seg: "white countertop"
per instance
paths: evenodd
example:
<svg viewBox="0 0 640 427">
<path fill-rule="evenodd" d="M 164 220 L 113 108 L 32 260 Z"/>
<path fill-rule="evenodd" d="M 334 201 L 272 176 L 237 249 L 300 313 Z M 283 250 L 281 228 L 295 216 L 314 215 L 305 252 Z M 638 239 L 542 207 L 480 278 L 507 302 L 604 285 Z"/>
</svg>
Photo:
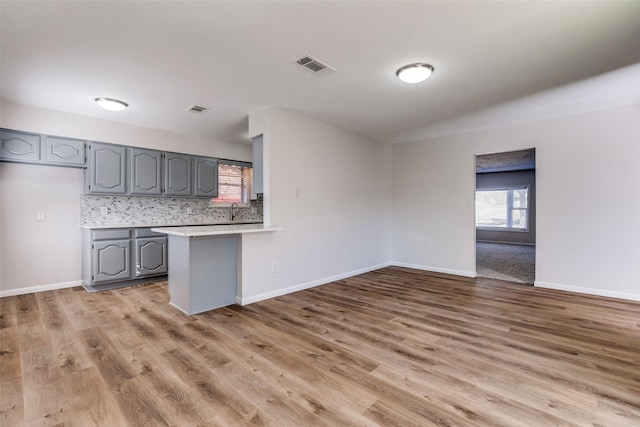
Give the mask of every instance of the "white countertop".
<svg viewBox="0 0 640 427">
<path fill-rule="evenodd" d="M 273 227 L 264 227 L 263 224 L 220 224 L 218 225 L 206 225 L 194 226 L 174 227 L 152 228 L 152 231 L 172 235 L 183 237 L 197 237 L 231 234 L 241 234 L 267 232 L 279 231 L 283 228 Z"/>
<path fill-rule="evenodd" d="M 193 227 L 228 225 L 247 225 L 245 224 L 253 225 L 258 224 L 263 225 L 261 220 L 254 221 L 246 220 L 248 221 L 240 220 L 232 223 L 228 221 L 224 222 L 211 222 L 211 221 L 203 223 L 185 222 L 143 222 L 145 223 L 137 222 L 111 223 L 96 225 L 81 225 L 81 228 L 88 229 L 101 229 L 124 228 L 137 228 L 160 227 Z"/>
</svg>

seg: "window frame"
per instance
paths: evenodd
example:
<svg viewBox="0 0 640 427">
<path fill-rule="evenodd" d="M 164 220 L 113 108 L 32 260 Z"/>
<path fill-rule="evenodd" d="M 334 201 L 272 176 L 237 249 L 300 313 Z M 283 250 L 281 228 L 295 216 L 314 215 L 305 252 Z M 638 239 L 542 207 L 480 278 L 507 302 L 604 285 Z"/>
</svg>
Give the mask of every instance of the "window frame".
<svg viewBox="0 0 640 427">
<path fill-rule="evenodd" d="M 476 188 L 475 192 L 476 198 L 476 202 L 474 205 L 476 214 L 475 223 L 476 230 L 487 231 L 512 232 L 529 232 L 530 226 L 530 202 L 531 198 L 530 189 L 530 185 L 507 185 L 503 186 L 489 187 Z M 506 219 L 507 223 L 507 227 L 491 226 L 477 226 L 477 212 L 478 208 L 477 203 L 477 193 L 482 191 L 507 191 Z M 518 207 L 513 207 L 513 191 L 522 190 L 527 189 L 526 196 L 526 208 Z M 512 226 L 513 222 L 513 212 L 516 211 L 525 211 L 526 215 L 526 228 L 515 228 Z"/>
</svg>

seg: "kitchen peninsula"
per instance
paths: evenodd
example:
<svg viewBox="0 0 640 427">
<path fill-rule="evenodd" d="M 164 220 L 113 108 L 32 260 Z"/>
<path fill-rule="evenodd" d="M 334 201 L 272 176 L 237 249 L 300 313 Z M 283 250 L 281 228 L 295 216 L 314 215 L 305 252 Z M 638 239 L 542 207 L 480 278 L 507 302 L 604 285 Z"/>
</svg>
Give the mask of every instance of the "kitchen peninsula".
<svg viewBox="0 0 640 427">
<path fill-rule="evenodd" d="M 227 224 L 218 225 L 152 228 L 154 232 L 167 234 L 169 239 L 169 282 L 170 304 L 188 314 L 195 314 L 236 303 L 238 292 L 238 271 L 241 261 L 239 247 L 242 234 L 252 233 L 273 232 L 282 229 L 274 227 L 265 227 L 261 224 Z"/>
</svg>

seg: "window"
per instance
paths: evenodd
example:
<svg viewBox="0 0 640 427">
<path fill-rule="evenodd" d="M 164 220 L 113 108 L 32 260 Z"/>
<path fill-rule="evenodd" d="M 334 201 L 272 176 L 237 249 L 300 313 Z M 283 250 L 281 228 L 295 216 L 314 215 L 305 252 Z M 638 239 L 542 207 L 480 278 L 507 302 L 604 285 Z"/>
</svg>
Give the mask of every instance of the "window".
<svg viewBox="0 0 640 427">
<path fill-rule="evenodd" d="M 248 204 L 250 195 L 251 167 L 234 164 L 230 164 L 218 163 L 218 197 L 210 200 L 216 204 L 233 204 L 231 203 Z"/>
<path fill-rule="evenodd" d="M 519 186 L 516 187 L 478 189 L 476 192 L 476 228 L 503 230 L 508 231 L 528 231 L 528 186 Z"/>
</svg>

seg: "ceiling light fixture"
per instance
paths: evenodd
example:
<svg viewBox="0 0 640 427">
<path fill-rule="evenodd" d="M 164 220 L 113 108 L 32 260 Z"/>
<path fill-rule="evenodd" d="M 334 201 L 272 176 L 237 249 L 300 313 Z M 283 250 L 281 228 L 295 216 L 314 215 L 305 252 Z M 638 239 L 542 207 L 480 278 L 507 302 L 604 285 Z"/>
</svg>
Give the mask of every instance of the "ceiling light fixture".
<svg viewBox="0 0 640 427">
<path fill-rule="evenodd" d="M 107 110 L 112 111 L 121 111 L 128 107 L 128 103 L 115 99 L 103 97 L 95 98 L 95 102 L 101 107 Z"/>
<path fill-rule="evenodd" d="M 409 83 L 418 83 L 423 81 L 430 77 L 434 70 L 434 67 L 428 64 L 424 63 L 414 63 L 402 67 L 397 70 L 396 74 L 398 78 L 404 82 Z"/>
</svg>

